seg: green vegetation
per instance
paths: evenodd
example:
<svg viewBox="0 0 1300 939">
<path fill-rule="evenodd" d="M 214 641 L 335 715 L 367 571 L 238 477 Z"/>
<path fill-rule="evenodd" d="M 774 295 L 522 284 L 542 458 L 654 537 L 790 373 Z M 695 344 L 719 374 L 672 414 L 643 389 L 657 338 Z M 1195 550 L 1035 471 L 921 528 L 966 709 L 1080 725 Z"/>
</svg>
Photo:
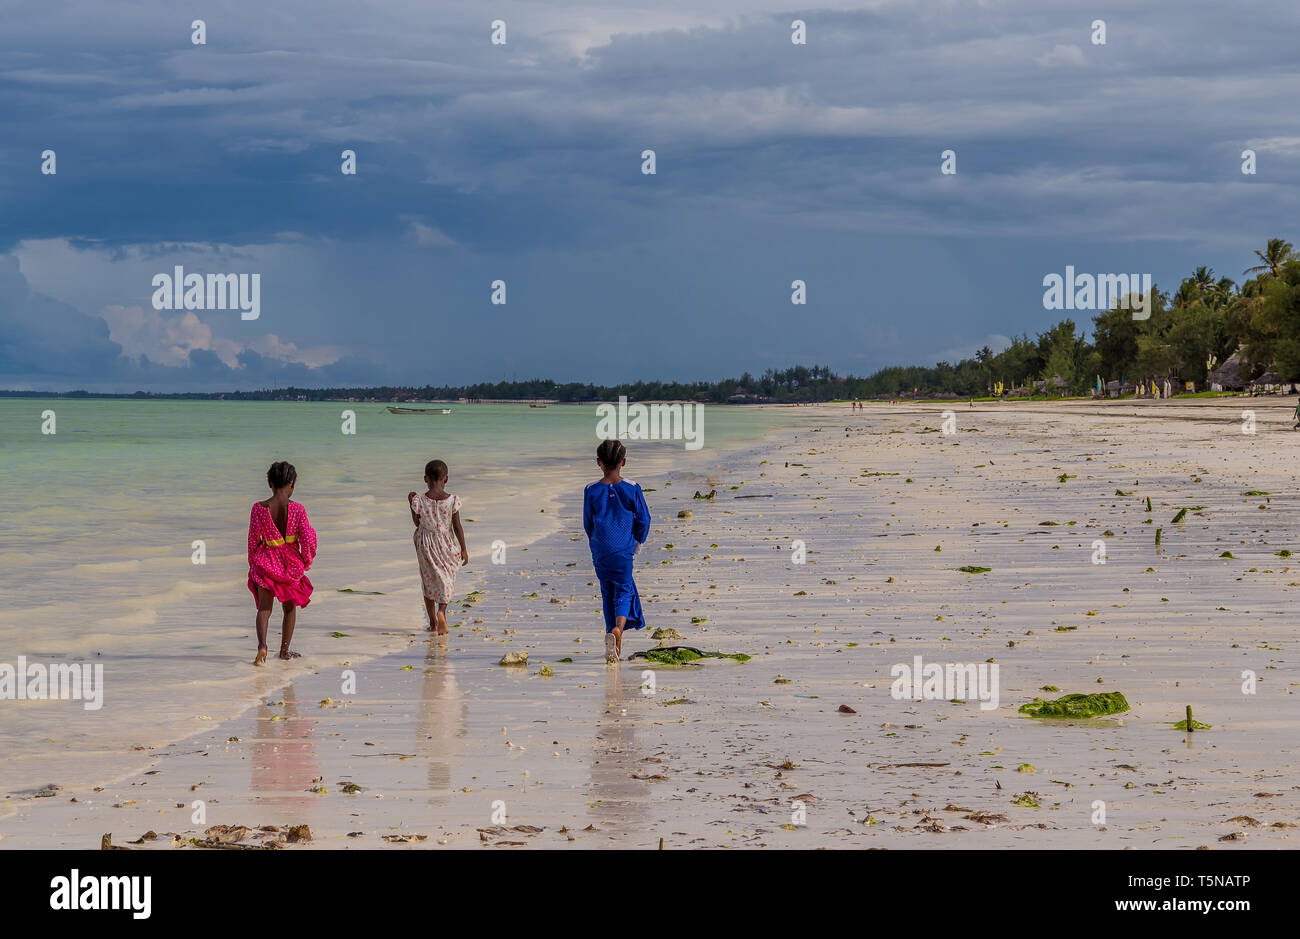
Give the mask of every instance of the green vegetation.
<svg viewBox="0 0 1300 939">
<path fill-rule="evenodd" d="M 664 665 L 681 665 L 707 658 L 730 658 L 742 663 L 748 661 L 751 657 L 742 653 L 727 654 L 715 652 L 706 652 L 692 647 L 677 646 L 673 647 L 656 648 L 633 654 L 632 658 L 644 658 L 649 661 Z"/>
<path fill-rule="evenodd" d="M 1019 712 L 1035 718 L 1052 718 L 1083 719 L 1129 711 L 1129 705 L 1123 694 L 1118 692 L 1091 694 L 1068 694 L 1052 701 L 1037 699 L 1020 707 Z"/>
</svg>

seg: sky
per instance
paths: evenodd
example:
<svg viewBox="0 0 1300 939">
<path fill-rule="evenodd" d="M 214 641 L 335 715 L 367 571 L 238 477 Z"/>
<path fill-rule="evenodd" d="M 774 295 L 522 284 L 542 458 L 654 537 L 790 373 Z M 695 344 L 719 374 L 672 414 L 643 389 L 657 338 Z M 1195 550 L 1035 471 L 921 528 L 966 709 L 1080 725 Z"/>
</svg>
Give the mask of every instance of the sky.
<svg viewBox="0 0 1300 939">
<path fill-rule="evenodd" d="M 0 389 L 223 392 L 289 385 L 436 385 L 544 377 L 561 381 L 708 380 L 804 363 L 862 376 L 886 365 L 946 362 L 1046 329 L 1064 315 L 1043 308 L 1043 276 L 1066 271 L 1150 273 L 1167 290 L 1202 263 L 1237 281 L 1270 236 L 1299 242 L 1300 60 L 1295 54 L 1300 9 L 1292 2 L 837 2 L 805 8 L 767 0 L 344 2 L 340 0 L 63 2 L 0 0 Z M 156 310 L 153 279 L 179 265 L 191 273 L 260 275 L 260 316 L 245 321 L 236 310 Z M 956 152 L 956 174 L 940 173 L 943 150 Z M 791 304 L 792 281 L 806 282 L 806 304 Z M 1256 151 L 1256 173 L 1241 173 L 1244 149 Z M 806 23 L 806 44 L 791 43 L 793 20 Z M 356 153 L 356 174 L 341 173 L 343 150 Z M 505 21 L 505 44 L 492 43 L 493 20 Z M 496 280 L 506 282 L 506 304 L 491 303 Z M 642 173 L 645 149 L 655 151 L 656 174 Z M 55 174 L 42 173 L 45 150 L 55 151 Z M 1106 44 L 1094 43 L 1094 20 L 1105 21 Z M 195 45 L 193 20 L 203 19 L 206 43 Z"/>
</svg>

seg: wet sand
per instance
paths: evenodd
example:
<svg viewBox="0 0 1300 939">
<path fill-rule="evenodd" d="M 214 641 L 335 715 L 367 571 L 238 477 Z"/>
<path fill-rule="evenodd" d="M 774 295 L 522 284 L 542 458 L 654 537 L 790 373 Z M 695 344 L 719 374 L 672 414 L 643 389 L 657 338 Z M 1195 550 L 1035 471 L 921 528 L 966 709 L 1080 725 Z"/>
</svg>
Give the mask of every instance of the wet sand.
<svg viewBox="0 0 1300 939">
<path fill-rule="evenodd" d="M 676 668 L 602 664 L 600 607 L 576 499 L 562 504 L 561 530 L 480 571 L 481 594 L 451 609 L 449 638 L 406 631 L 403 650 L 361 662 L 311 640 L 307 670 L 285 687 L 274 665 L 263 674 L 262 704 L 184 741 L 148 751 L 149 770 L 104 786 L 9 800 L 0 847 L 94 847 L 108 831 L 118 845 L 158 832 L 144 847 L 170 850 L 214 825 L 311 826 L 310 848 L 575 847 L 881 847 L 1294 848 L 1300 816 L 1300 686 L 1292 606 L 1300 580 L 1300 534 L 1295 516 L 1300 435 L 1289 431 L 1294 398 L 1255 399 L 1055 404 L 823 406 L 790 410 L 790 428 L 704 472 L 638 476 L 632 447 L 627 476 L 643 483 L 655 522 L 637 569 L 650 627 L 676 628 L 687 645 L 753 656 Z M 894 699 L 889 668 L 919 655 L 928 663 L 998 663 L 1000 707 L 983 711 L 975 701 Z M 1085 722 L 1033 721 L 1016 710 L 1036 696 L 1120 690 L 1131 711 Z M 1171 727 L 1188 703 L 1212 729 L 1188 735 Z M 528 651 L 526 668 L 498 666 L 506 651 Z M 654 645 L 647 634 L 629 633 L 624 655 Z M 1241 410 L 1256 410 L 1258 433 L 1240 433 Z M 808 563 L 792 563 L 793 540 L 804 541 Z M 1258 675 L 1255 694 L 1243 694 L 1243 669 Z M 1106 541 L 1106 564 L 1093 564 L 1095 539 Z M 951 406 L 957 429 L 942 434 L 943 411 Z M 206 819 L 193 822 L 194 800 L 205 802 Z"/>
</svg>

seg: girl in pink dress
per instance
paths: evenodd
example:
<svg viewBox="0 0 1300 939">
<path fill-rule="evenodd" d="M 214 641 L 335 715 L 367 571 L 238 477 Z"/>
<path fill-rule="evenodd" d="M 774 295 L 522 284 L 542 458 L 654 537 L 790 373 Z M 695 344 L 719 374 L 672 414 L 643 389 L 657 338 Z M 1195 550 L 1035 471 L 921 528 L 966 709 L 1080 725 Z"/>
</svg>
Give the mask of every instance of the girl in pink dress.
<svg viewBox="0 0 1300 939">
<path fill-rule="evenodd" d="M 256 624 L 258 647 L 254 665 L 265 664 L 267 653 L 266 643 L 270 614 L 275 601 L 280 600 L 283 610 L 282 637 L 279 658 L 286 660 L 300 656 L 289 649 L 295 625 L 297 607 L 305 607 L 310 601 L 312 586 L 306 574 L 317 552 L 317 537 L 301 504 L 290 501 L 296 482 L 296 469 L 288 462 L 274 462 L 267 471 L 267 481 L 274 494 L 268 500 L 254 504 L 251 511 L 248 538 L 249 586 L 257 606 Z"/>
<path fill-rule="evenodd" d="M 432 460 L 425 466 L 426 493 L 408 492 L 408 502 L 415 527 L 414 539 L 430 630 L 436 630 L 440 636 L 448 633 L 446 610 L 453 593 L 457 569 L 469 561 L 464 531 L 459 514 L 461 500 L 444 489 L 449 475 L 448 466 L 442 460 Z"/>
</svg>

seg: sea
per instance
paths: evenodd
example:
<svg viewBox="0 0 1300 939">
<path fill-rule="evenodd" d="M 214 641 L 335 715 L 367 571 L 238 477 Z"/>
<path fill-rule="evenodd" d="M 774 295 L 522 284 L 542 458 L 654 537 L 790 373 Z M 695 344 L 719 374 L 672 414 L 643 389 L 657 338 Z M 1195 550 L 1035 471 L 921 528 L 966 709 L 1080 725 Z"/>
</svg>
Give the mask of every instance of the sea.
<svg viewBox="0 0 1300 939">
<path fill-rule="evenodd" d="M 102 666 L 102 706 L 75 699 L 20 700 L 0 695 L 0 799 L 28 796 L 45 788 L 112 780 L 130 774 L 151 751 L 230 718 L 303 671 L 392 651 L 425 625 L 406 494 L 423 488 L 423 466 L 433 458 L 450 465 L 448 488 L 459 496 L 472 561 L 459 575 L 458 593 L 474 589 L 495 556 L 506 559 L 561 528 L 579 535 L 582 487 L 600 477 L 595 462 L 597 405 L 450 404 L 451 414 L 395 415 L 373 402 L 261 402 L 58 398 L 0 399 L 0 667 L 68 665 Z M 290 460 L 299 474 L 293 499 L 303 504 L 319 537 L 319 554 L 309 575 L 315 588 L 312 604 L 299 612 L 294 645 L 306 654 L 292 663 L 278 662 L 279 612 L 273 612 L 268 640 L 273 659 L 267 669 L 253 668 L 255 604 L 247 587 L 246 534 L 251 505 L 269 496 L 265 470 L 275 460 Z M 628 441 L 627 478 L 673 471 L 703 477 L 721 468 L 726 455 L 756 442 L 780 424 L 784 408 L 716 406 L 704 407 L 702 448 L 690 451 L 679 441 Z"/>
</svg>

